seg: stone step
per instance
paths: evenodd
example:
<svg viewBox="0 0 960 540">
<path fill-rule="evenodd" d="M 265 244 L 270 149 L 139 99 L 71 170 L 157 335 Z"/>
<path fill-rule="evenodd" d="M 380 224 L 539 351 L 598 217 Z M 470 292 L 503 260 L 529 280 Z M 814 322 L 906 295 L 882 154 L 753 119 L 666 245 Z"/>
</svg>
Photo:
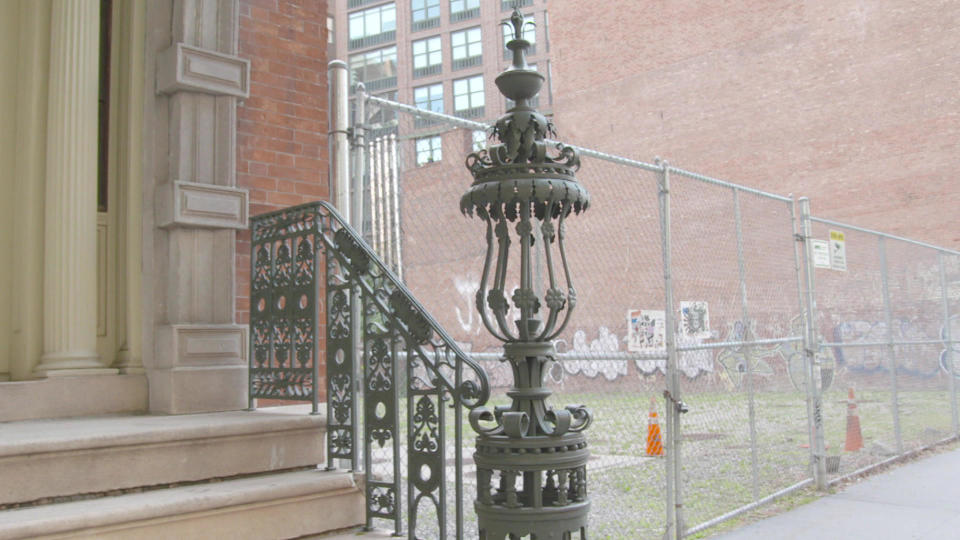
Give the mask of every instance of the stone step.
<svg viewBox="0 0 960 540">
<path fill-rule="evenodd" d="M 287 406 L 267 409 L 171 416 L 130 416 L 32 420 L 0 424 L 0 505 L 122 489 L 171 484 L 299 468 L 324 463 L 325 416 L 309 414 L 309 406 Z"/>
<path fill-rule="evenodd" d="M 278 473 L 93 499 L 0 511 L 0 540 L 29 539 L 73 539 L 77 538 L 158 540 L 175 538 L 181 540 L 221 538 L 262 540 L 295 538 L 353 527 L 363 522 L 363 493 L 353 474 L 345 472 L 314 470 Z"/>
</svg>

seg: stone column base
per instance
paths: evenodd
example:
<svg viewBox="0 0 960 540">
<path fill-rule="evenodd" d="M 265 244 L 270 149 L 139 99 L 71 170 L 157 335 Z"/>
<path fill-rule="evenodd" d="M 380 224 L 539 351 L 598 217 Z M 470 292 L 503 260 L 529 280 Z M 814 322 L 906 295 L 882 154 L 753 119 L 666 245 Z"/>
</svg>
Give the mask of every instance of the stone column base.
<svg viewBox="0 0 960 540">
<path fill-rule="evenodd" d="M 179 414 L 243 409 L 247 407 L 248 369 L 246 327 L 232 324 L 220 325 L 179 324 L 159 327 L 156 334 L 155 363 L 147 369 L 150 392 L 150 411 L 156 413 Z"/>
</svg>

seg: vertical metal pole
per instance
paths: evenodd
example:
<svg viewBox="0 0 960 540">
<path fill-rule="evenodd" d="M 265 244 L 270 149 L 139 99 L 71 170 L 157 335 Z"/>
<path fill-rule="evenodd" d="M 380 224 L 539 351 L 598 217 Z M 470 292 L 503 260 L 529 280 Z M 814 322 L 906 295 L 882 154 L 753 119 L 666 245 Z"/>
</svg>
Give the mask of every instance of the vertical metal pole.
<svg viewBox="0 0 960 540">
<path fill-rule="evenodd" d="M 330 162 L 329 167 L 328 190 L 337 209 L 346 221 L 350 222 L 350 186 L 349 169 L 350 151 L 348 135 L 349 121 L 349 106 L 348 91 L 349 71 L 346 63 L 340 60 L 332 60 L 328 65 L 330 124 L 328 138 Z"/>
<path fill-rule="evenodd" d="M 455 497 L 456 539 L 464 538 L 464 514 L 463 501 L 464 497 L 463 478 L 463 417 L 461 413 L 463 409 L 462 394 L 458 392 L 454 398 L 454 418 L 455 454 L 454 458 L 455 472 Z M 463 382 L 463 362 L 461 358 L 456 357 L 455 388 L 460 389 Z"/>
<path fill-rule="evenodd" d="M 939 275 L 942 294 L 944 325 L 943 337 L 945 346 L 945 366 L 948 371 L 948 381 L 951 399 L 952 423 L 953 431 L 955 436 L 960 436 L 960 415 L 958 411 L 956 372 L 954 365 L 953 350 L 954 344 L 952 340 L 951 327 L 951 316 L 949 304 L 949 298 L 944 261 L 944 255 L 941 250 L 938 254 Z"/>
<path fill-rule="evenodd" d="M 812 229 L 810 217 L 810 200 L 803 196 L 800 201 L 802 235 L 805 240 L 804 245 L 805 276 L 807 295 L 807 308 L 805 313 L 806 333 L 804 341 L 807 376 L 810 381 L 808 390 L 812 404 L 813 440 L 812 450 L 813 454 L 814 478 L 818 490 L 826 490 L 828 486 L 826 468 L 822 405 L 821 378 L 819 362 L 817 355 L 819 348 L 819 335 L 817 331 L 817 315 L 812 246 L 810 240 L 812 236 Z"/>
<path fill-rule="evenodd" d="M 397 321 L 393 319 L 390 324 L 391 335 L 390 339 L 392 371 L 393 399 L 393 438 L 392 442 L 393 478 L 395 495 L 394 522 L 394 537 L 402 537 L 404 508 L 403 499 L 401 461 L 401 442 L 403 434 L 400 433 L 401 423 L 400 415 L 402 398 L 401 385 L 406 385 L 406 379 L 400 369 L 400 353 L 398 344 L 402 343 Z"/>
<path fill-rule="evenodd" d="M 395 273 L 402 282 L 403 278 L 402 248 L 401 237 L 401 218 L 399 206 L 399 171 L 397 153 L 397 141 L 396 134 L 389 134 L 389 165 L 391 177 L 392 193 L 393 219 L 391 230 L 394 238 L 393 243 L 395 268 Z"/>
<path fill-rule="evenodd" d="M 903 447 L 898 398 L 898 388 L 897 363 L 894 342 L 893 327 L 890 301 L 885 237 L 878 236 L 878 246 L 881 263 L 881 272 L 884 315 L 887 328 L 887 351 L 890 364 L 891 382 L 891 403 L 895 436 L 898 454 L 903 454 Z"/>
<path fill-rule="evenodd" d="M 669 164 L 663 160 L 659 177 L 660 219 L 664 280 L 665 304 L 665 346 L 667 355 L 666 366 L 666 385 L 669 396 L 665 403 L 666 419 L 666 515 L 667 519 L 665 537 L 670 540 L 678 540 L 682 537 L 683 531 L 680 512 L 681 500 L 679 487 L 682 481 L 679 475 L 680 467 L 680 457 L 679 414 L 672 400 L 679 400 L 679 386 L 677 376 L 677 363 L 675 333 L 674 306 L 672 281 L 670 191 Z"/>
<path fill-rule="evenodd" d="M 746 367 L 749 423 L 751 447 L 752 492 L 754 500 L 759 500 L 759 473 L 755 402 L 755 395 L 752 360 L 752 345 L 744 345 L 744 352 Z M 744 325 L 743 341 L 753 341 L 749 315 L 746 284 L 741 211 L 739 189 L 732 187 L 733 195 L 735 224 L 737 244 L 737 251 L 742 321 Z"/>
<path fill-rule="evenodd" d="M 362 398 L 365 358 L 361 351 L 362 346 L 363 310 L 361 304 L 362 300 L 359 285 L 360 276 L 352 275 L 354 283 L 351 289 L 351 330 L 354 365 L 352 370 L 354 382 L 351 417 L 353 419 L 352 434 L 354 445 L 350 468 L 355 471 L 368 469 L 368 463 L 358 467 L 362 444 L 361 429 L 362 419 L 357 415 L 361 408 L 359 402 Z M 366 93 L 363 83 L 357 83 L 355 95 L 355 112 L 353 126 L 353 165 L 351 183 L 352 190 L 350 220 L 351 225 L 362 237 L 364 206 L 365 153 L 366 147 L 364 134 Z"/>
<path fill-rule="evenodd" d="M 377 138 L 370 141 L 373 167 L 371 183 L 371 192 L 372 206 L 376 209 L 372 209 L 371 235 L 375 240 L 374 246 L 376 251 L 389 266 L 389 256 L 386 246 L 384 232 L 385 220 L 385 187 L 382 138 Z"/>
<path fill-rule="evenodd" d="M 352 195 L 351 200 L 350 224 L 362 235 L 364 218 L 364 188 L 366 173 L 366 144 L 365 135 L 366 115 L 365 108 L 367 95 L 363 83 L 357 83 L 355 90 L 355 102 L 353 128 L 353 150 L 354 154 L 351 184 Z"/>
<path fill-rule="evenodd" d="M 805 249 L 802 257 L 800 253 L 800 246 L 809 243 L 809 238 L 804 235 L 797 221 L 797 202 L 795 198 L 790 202 L 791 228 L 795 235 L 794 252 L 797 290 L 798 296 L 798 305 L 801 315 L 801 328 L 803 340 L 802 344 L 804 351 L 812 348 L 807 341 L 810 334 L 810 327 L 803 288 L 804 278 L 804 271 L 808 263 Z M 813 420 L 814 412 L 811 388 L 813 382 L 811 370 L 812 364 L 805 361 L 807 356 L 803 355 L 805 385 L 804 394 L 807 411 L 807 431 L 809 442 L 808 446 L 810 451 L 809 458 L 811 477 L 816 478 L 815 463 L 815 445 L 814 424 Z"/>
</svg>

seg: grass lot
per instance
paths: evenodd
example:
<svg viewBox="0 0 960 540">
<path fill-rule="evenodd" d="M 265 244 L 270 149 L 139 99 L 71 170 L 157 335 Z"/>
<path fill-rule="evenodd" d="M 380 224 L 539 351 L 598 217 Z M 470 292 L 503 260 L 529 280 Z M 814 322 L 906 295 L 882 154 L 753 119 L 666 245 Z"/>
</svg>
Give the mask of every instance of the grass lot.
<svg viewBox="0 0 960 540">
<path fill-rule="evenodd" d="M 682 417 L 683 435 L 682 447 L 684 524 L 688 529 L 810 477 L 807 411 L 804 395 L 796 391 L 758 391 L 754 397 L 756 477 L 754 473 L 748 394 L 744 391 L 701 390 L 692 381 L 685 381 L 683 398 L 691 410 Z M 664 458 L 645 457 L 650 397 L 656 397 L 659 417 L 663 422 L 663 397 L 649 387 L 629 388 L 622 384 L 608 385 L 602 378 L 594 381 L 597 391 L 573 391 L 558 389 L 548 402 L 557 408 L 569 403 L 587 403 L 595 418 L 587 433 L 592 455 L 589 471 L 591 506 L 590 538 L 635 540 L 662 537 L 665 518 L 665 485 Z M 890 391 L 862 384 L 856 395 L 865 448 L 856 452 L 842 452 L 846 434 L 847 398 L 845 386 L 837 385 L 824 396 L 823 413 L 828 456 L 840 456 L 840 466 L 834 477 L 885 459 L 897 451 Z M 951 409 L 945 381 L 931 381 L 929 385 L 944 388 L 906 388 L 898 392 L 903 451 L 931 444 L 951 435 Z M 474 531 L 472 459 L 465 457 L 465 518 L 469 531 Z M 817 495 L 806 489 L 785 499 L 780 505 L 797 504 Z M 453 464 L 453 420 L 447 415 L 448 464 Z M 473 434 L 464 418 L 464 447 L 473 448 Z M 423 538 L 430 538 L 431 518 L 423 520 Z M 490 407 L 508 402 L 501 393 L 491 399 Z M 448 506 L 452 522 L 453 492 L 451 483 Z M 423 508 L 418 513 L 423 519 L 433 512 Z M 452 465 L 447 473 L 452 480 Z"/>
</svg>

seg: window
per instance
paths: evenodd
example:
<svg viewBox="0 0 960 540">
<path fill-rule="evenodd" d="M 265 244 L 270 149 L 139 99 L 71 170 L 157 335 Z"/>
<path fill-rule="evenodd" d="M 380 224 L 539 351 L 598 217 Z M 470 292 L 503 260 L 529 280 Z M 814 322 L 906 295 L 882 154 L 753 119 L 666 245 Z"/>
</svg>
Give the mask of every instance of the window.
<svg viewBox="0 0 960 540">
<path fill-rule="evenodd" d="M 535 19 L 533 15 L 524 15 L 524 20 L 522 28 L 522 38 L 531 44 L 527 51 L 528 55 L 536 54 L 536 34 Z M 510 59 L 512 56 L 512 52 L 506 48 L 506 44 L 514 38 L 514 30 L 512 25 L 502 25 L 503 33 L 504 59 Z"/>
<path fill-rule="evenodd" d="M 440 10 L 439 8 L 440 0 L 411 0 L 412 24 L 411 30 L 416 31 L 439 26 L 439 20 Z"/>
<path fill-rule="evenodd" d="M 396 30 L 396 13 L 395 4 L 390 3 L 383 5 L 355 12 L 349 14 L 349 48 L 352 49 L 374 45 L 395 40 Z"/>
<path fill-rule="evenodd" d="M 439 113 L 443 113 L 443 91 L 441 82 L 433 85 L 414 88 L 414 101 L 417 108 L 423 109 Z"/>
<path fill-rule="evenodd" d="M 483 116 L 484 112 L 484 95 L 483 78 L 480 74 L 476 76 L 453 81 L 454 107 L 455 114 L 462 117 L 476 117 Z"/>
<path fill-rule="evenodd" d="M 417 108 L 439 113 L 443 113 L 443 87 L 441 83 L 414 88 L 414 103 Z M 438 122 L 431 118 L 416 117 L 414 123 L 416 128 L 426 127 Z"/>
<path fill-rule="evenodd" d="M 367 90 L 372 91 L 396 86 L 397 82 L 396 74 L 397 52 L 396 46 L 392 46 L 349 56 L 349 63 L 354 82 L 364 82 Z"/>
<path fill-rule="evenodd" d="M 456 22 L 465 20 L 480 16 L 479 15 L 480 9 L 480 0 L 450 0 L 450 22 Z"/>
<path fill-rule="evenodd" d="M 475 27 L 464 30 L 451 33 L 452 68 L 455 70 L 476 65 L 480 65 L 482 61 L 481 27 Z"/>
<path fill-rule="evenodd" d="M 472 133 L 472 140 L 471 151 L 475 152 L 481 150 L 486 149 L 488 145 L 488 138 L 486 130 L 473 130 Z"/>
<path fill-rule="evenodd" d="M 440 73 L 442 69 L 441 38 L 438 36 L 412 42 L 413 60 L 413 75 L 415 78 Z"/>
<path fill-rule="evenodd" d="M 434 136 L 415 139 L 416 157 L 416 163 L 418 166 L 442 160 L 442 138 L 438 135 Z"/>
</svg>

